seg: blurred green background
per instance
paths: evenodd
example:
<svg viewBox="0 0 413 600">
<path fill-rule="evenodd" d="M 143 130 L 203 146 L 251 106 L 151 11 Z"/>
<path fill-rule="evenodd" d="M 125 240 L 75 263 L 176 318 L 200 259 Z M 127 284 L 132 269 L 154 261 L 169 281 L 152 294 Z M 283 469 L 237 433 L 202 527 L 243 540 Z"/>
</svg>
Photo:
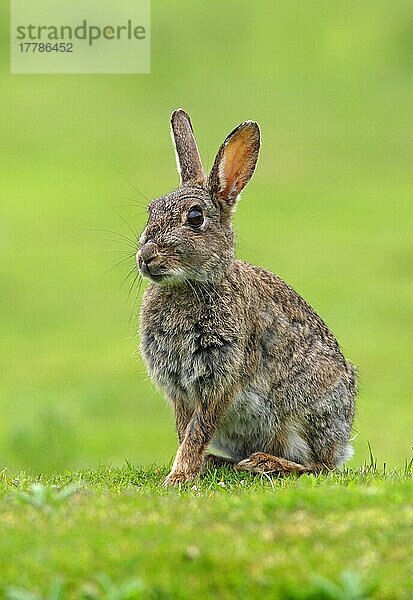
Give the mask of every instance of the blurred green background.
<svg viewBox="0 0 413 600">
<path fill-rule="evenodd" d="M 8 2 L 1 4 L 0 97 L 0 334 L 0 467 L 52 470 L 128 460 L 138 463 L 166 462 L 175 450 L 174 422 L 165 401 L 149 381 L 136 350 L 138 346 L 136 307 L 122 280 L 133 264 L 132 258 L 113 270 L 108 270 L 129 252 L 122 239 L 104 229 L 133 237 L 121 216 L 138 232 L 145 223 L 145 197 L 154 198 L 178 185 L 169 132 L 169 112 L 180 105 L 191 114 L 205 164 L 210 166 L 220 143 L 234 126 L 248 118 L 260 121 L 264 143 L 257 173 L 243 195 L 236 218 L 239 257 L 276 271 L 309 301 L 333 329 L 349 358 L 359 366 L 360 377 L 354 465 L 366 460 L 368 439 L 379 461 L 398 465 L 411 456 L 413 213 L 413 6 L 411 2 L 379 1 L 214 1 L 186 0 L 176 4 L 152 2 L 152 74 L 146 75 L 9 75 Z"/>
</svg>

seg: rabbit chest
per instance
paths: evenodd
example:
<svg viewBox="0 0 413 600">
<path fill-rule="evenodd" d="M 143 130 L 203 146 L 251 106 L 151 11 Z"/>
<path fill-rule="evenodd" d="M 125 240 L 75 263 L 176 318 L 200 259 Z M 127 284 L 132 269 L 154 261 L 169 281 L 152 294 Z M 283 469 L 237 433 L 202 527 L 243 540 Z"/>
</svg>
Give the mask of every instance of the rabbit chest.
<svg viewBox="0 0 413 600">
<path fill-rule="evenodd" d="M 235 328 L 216 306 L 213 312 L 199 306 L 192 298 L 178 297 L 167 297 L 168 302 L 159 302 L 158 295 L 148 293 L 144 299 L 141 316 L 141 350 L 151 377 L 163 388 L 171 400 L 180 401 L 192 404 L 210 387 L 220 385 L 225 387 L 227 378 L 231 378 L 238 365 Z"/>
</svg>

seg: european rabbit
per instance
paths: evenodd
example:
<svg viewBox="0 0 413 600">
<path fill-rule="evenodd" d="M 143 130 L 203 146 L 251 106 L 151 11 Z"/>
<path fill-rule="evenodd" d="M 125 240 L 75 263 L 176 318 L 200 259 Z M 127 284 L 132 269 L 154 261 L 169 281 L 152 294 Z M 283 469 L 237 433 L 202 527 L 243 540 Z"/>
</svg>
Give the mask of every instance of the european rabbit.
<svg viewBox="0 0 413 600">
<path fill-rule="evenodd" d="M 141 313 L 141 350 L 150 375 L 163 390 L 174 409 L 179 446 L 173 466 L 164 483 L 173 485 L 193 480 L 200 474 L 208 460 L 235 464 L 235 468 L 278 473 L 316 471 L 336 468 L 353 454 L 349 441 L 354 411 L 355 387 L 355 369 L 344 357 L 334 336 L 313 309 L 287 284 L 271 272 L 235 259 L 231 219 L 239 194 L 253 175 L 260 150 L 260 131 L 257 122 L 247 120 L 231 132 L 219 149 L 210 176 L 205 174 L 188 115 L 180 109 L 173 112 L 171 120 L 181 184 L 178 189 L 151 202 L 147 225 L 139 241 L 137 260 L 141 273 L 152 280 L 144 295 Z M 208 446 L 222 452 L 226 458 L 205 454 Z"/>
</svg>

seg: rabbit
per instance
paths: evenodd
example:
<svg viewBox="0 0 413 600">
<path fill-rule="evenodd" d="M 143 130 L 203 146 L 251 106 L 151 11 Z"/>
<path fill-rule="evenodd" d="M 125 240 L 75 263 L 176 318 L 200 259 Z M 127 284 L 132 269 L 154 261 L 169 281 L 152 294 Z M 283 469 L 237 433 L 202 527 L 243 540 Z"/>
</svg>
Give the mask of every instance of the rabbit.
<svg viewBox="0 0 413 600">
<path fill-rule="evenodd" d="M 192 481 L 202 473 L 208 463 L 233 465 L 235 469 L 278 474 L 316 473 L 337 468 L 353 454 L 349 441 L 355 409 L 356 381 L 355 367 L 345 359 L 334 336 L 309 304 L 278 276 L 264 269 L 236 259 L 234 255 L 234 234 L 231 219 L 241 192 L 254 174 L 260 149 L 260 128 L 256 121 L 244 121 L 229 134 L 219 149 L 209 176 L 205 174 L 188 114 L 180 108 L 172 113 L 171 126 L 180 180 L 180 188 L 152 201 L 148 208 L 148 221 L 139 241 L 136 258 L 140 273 L 151 280 L 142 299 L 140 320 L 141 351 L 150 376 L 164 392 L 175 413 L 178 451 L 164 485 L 177 485 Z M 208 453 L 212 449 L 221 454 Z"/>
</svg>

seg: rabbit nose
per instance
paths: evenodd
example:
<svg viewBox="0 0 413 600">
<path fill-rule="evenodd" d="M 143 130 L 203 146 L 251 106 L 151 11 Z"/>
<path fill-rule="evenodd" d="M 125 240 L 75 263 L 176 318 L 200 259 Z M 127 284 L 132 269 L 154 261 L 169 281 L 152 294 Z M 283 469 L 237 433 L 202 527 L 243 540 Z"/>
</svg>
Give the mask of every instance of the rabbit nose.
<svg viewBox="0 0 413 600">
<path fill-rule="evenodd" d="M 137 265 L 141 272 L 145 275 L 150 275 L 151 271 L 149 266 L 152 261 L 158 256 L 158 246 L 152 241 L 148 241 L 139 249 L 136 256 L 137 260 Z"/>
<path fill-rule="evenodd" d="M 140 260 L 148 264 L 157 256 L 158 252 L 158 246 L 152 241 L 148 241 L 138 250 L 137 254 L 138 262 L 140 258 Z"/>
</svg>

